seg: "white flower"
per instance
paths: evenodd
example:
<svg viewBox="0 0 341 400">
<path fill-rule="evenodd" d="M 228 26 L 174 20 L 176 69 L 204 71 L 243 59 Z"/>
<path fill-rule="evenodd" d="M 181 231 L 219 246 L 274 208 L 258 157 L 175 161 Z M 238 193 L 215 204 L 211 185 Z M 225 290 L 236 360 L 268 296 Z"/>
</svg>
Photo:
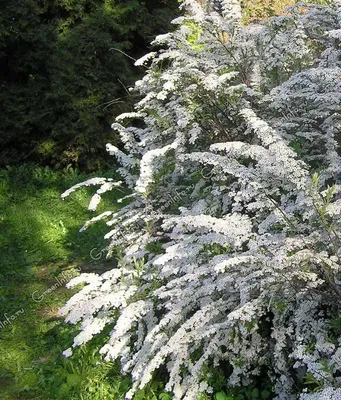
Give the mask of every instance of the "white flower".
<svg viewBox="0 0 341 400">
<path fill-rule="evenodd" d="M 68 350 L 63 351 L 63 353 L 62 353 L 64 357 L 68 358 L 68 357 L 72 356 L 73 352 L 71 348 L 66 349 Z"/>
</svg>

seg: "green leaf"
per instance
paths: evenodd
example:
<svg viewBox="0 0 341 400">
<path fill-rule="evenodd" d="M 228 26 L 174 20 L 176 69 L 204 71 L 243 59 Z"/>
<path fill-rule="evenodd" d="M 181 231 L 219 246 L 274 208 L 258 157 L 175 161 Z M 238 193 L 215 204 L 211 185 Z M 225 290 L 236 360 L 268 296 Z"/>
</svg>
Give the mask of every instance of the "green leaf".
<svg viewBox="0 0 341 400">
<path fill-rule="evenodd" d="M 170 394 L 166 393 L 161 393 L 159 396 L 159 400 L 171 400 L 172 398 L 172 396 Z"/>
<path fill-rule="evenodd" d="M 261 393 L 261 399 L 266 400 L 270 397 L 271 393 L 269 391 L 265 390 L 264 389 Z"/>
<path fill-rule="evenodd" d="M 138 391 L 137 391 L 134 397 L 134 400 L 144 400 L 145 398 L 145 391 L 146 390 L 142 389 Z"/>
<path fill-rule="evenodd" d="M 214 397 L 215 399 L 216 400 L 227 400 L 227 397 L 225 393 L 223 392 L 219 392 L 217 393 L 216 393 Z"/>
<path fill-rule="evenodd" d="M 257 399 L 259 398 L 259 394 L 260 394 L 258 389 L 256 388 L 253 389 L 251 394 L 253 399 Z"/>
<path fill-rule="evenodd" d="M 319 184 L 319 180 L 320 178 L 318 174 L 319 173 L 314 173 L 312 177 L 312 181 L 314 186 L 315 187 L 317 188 Z"/>
</svg>

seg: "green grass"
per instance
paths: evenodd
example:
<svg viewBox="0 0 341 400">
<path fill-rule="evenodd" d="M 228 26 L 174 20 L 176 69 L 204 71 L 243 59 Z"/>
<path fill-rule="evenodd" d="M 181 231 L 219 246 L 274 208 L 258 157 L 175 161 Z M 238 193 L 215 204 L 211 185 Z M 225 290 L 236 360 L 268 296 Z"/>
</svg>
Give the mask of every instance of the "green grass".
<svg viewBox="0 0 341 400">
<path fill-rule="evenodd" d="M 68 290 L 61 286 L 43 296 L 44 292 L 55 285 L 62 275 L 70 277 L 77 275 L 79 266 L 89 271 L 103 267 L 107 270 L 114 262 L 103 259 L 95 261 L 90 258 L 90 250 L 95 247 L 103 248 L 107 245 L 103 238 L 107 230 L 105 223 L 96 224 L 83 233 L 78 232 L 83 223 L 95 214 L 87 210 L 90 195 L 94 188 L 84 188 L 72 194 L 70 198 L 62 201 L 59 194 L 74 184 L 90 178 L 73 170 L 55 172 L 48 168 L 42 168 L 31 165 L 0 170 L 0 390 L 0 400 L 27 399 L 87 399 L 91 400 L 111 398 L 122 399 L 130 381 L 121 377 L 117 365 L 102 362 L 97 350 L 104 338 L 100 337 L 87 346 L 76 350 L 71 360 L 65 358 L 60 354 L 72 344 L 75 328 L 64 323 L 58 314 L 58 310 L 75 291 Z M 124 195 L 118 191 L 108 193 L 97 213 L 117 207 L 115 199 Z M 104 176 L 114 176 L 113 171 L 108 171 Z M 7 317 L 11 321 L 5 323 Z"/>
<path fill-rule="evenodd" d="M 104 223 L 97 224 L 91 229 L 83 233 L 77 232 L 84 221 L 91 217 L 95 214 L 87 210 L 90 194 L 94 192 L 94 188 L 84 188 L 75 192 L 68 198 L 63 201 L 59 198 L 61 193 L 74 184 L 89 178 L 89 176 L 81 175 L 74 171 L 54 172 L 46 168 L 36 168 L 32 164 L 18 168 L 0 171 L 0 252 L 1 266 L 0 273 L 12 274 L 29 269 L 33 265 L 51 263 L 68 263 L 81 259 L 91 261 L 89 253 L 92 247 L 106 245 L 102 235 L 107 231 Z M 97 213 L 116 207 L 115 200 L 123 194 L 118 191 L 108 192 Z M 107 176 L 113 175 L 108 172 Z"/>
</svg>

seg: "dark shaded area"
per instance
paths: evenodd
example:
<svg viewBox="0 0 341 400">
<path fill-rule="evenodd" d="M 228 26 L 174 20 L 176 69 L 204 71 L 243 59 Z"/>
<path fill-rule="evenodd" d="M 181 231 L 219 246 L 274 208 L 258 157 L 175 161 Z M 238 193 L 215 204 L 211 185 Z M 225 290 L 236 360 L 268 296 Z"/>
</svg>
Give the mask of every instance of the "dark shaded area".
<svg viewBox="0 0 341 400">
<path fill-rule="evenodd" d="M 117 135 L 109 128 L 116 115 L 124 111 L 130 111 L 138 99 L 127 92 L 127 88 L 143 75 L 144 70 L 133 66 L 134 62 L 119 51 L 127 53 L 135 59 L 149 51 L 149 43 L 158 33 L 166 33 L 170 28 L 170 22 L 177 13 L 178 2 L 174 0 L 118 1 L 110 0 L 18 0 L 14 2 L 2 2 L 0 17 L 0 110 L 2 118 L 0 129 L 0 166 L 28 161 L 36 161 L 43 165 L 51 165 L 58 168 L 70 164 L 89 170 L 95 170 L 110 160 L 105 151 L 105 143 L 110 142 L 117 143 Z"/>
</svg>

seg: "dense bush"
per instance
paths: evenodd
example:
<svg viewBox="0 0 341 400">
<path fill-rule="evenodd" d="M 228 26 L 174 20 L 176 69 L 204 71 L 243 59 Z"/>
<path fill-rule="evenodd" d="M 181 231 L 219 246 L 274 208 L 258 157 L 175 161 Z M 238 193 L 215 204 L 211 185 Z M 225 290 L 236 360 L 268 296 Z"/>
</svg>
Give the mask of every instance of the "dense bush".
<svg viewBox="0 0 341 400">
<path fill-rule="evenodd" d="M 106 218 L 111 229 L 105 238 L 110 239 L 109 253 L 121 245 L 122 253 L 118 268 L 101 275 L 83 274 L 71 284 L 86 283 L 85 287 L 69 301 L 62 311 L 70 323 L 80 323 L 80 332 L 74 341 L 73 348 L 87 342 L 107 325 L 114 325 L 110 339 L 99 351 L 109 359 L 120 359 L 123 373 L 130 373 L 134 382 L 127 399 L 151 381 L 155 372 L 162 370 L 167 383 L 165 389 L 173 393 L 175 399 L 204 399 L 214 391 L 220 391 L 215 398 L 226 398 L 224 392 L 234 387 L 253 387 L 258 382 L 271 382 L 272 397 L 280 400 L 337 399 L 341 398 L 340 249 L 341 234 L 340 159 L 341 124 L 340 111 L 341 87 L 341 5 L 339 0 L 328 6 L 299 4 L 288 9 L 284 16 L 271 18 L 266 22 L 245 26 L 241 24 L 242 11 L 238 1 L 220 1 L 220 15 L 201 1 L 185 0 L 187 16 L 176 19 L 177 31 L 156 37 L 155 43 L 165 49 L 142 58 L 138 64 L 151 65 L 144 78 L 136 83 L 136 89 L 143 96 L 134 113 L 120 115 L 113 126 L 121 135 L 125 153 L 110 143 L 106 148 L 122 165 L 119 171 L 125 182 L 133 191 L 131 203 L 117 212 L 102 213 L 83 226 Z M 118 184 L 112 180 L 94 179 L 83 183 L 101 185 L 90 202 L 94 209 L 103 193 Z M 270 391 L 250 391 L 268 399 Z M 71 347 L 63 354 L 71 356 Z"/>
<path fill-rule="evenodd" d="M 127 88 L 143 73 L 143 69 L 134 68 L 133 61 L 121 52 L 128 52 L 131 57 L 140 56 L 146 52 L 150 41 L 157 33 L 168 32 L 170 19 L 176 14 L 177 0 L 116 1 L 110 0 L 53 1 L 31 0 L 19 0 L 14 2 L 5 2 L 0 15 L 0 80 L 1 84 L 0 99 L 2 119 L 0 131 L 0 165 L 31 160 L 39 161 L 43 164 L 75 164 L 93 169 L 98 166 L 94 161 L 101 159 L 102 165 L 105 158 L 103 148 L 108 140 L 116 140 L 109 126 L 114 117 L 124 110 L 128 110 L 138 100 L 127 92 Z"/>
</svg>

